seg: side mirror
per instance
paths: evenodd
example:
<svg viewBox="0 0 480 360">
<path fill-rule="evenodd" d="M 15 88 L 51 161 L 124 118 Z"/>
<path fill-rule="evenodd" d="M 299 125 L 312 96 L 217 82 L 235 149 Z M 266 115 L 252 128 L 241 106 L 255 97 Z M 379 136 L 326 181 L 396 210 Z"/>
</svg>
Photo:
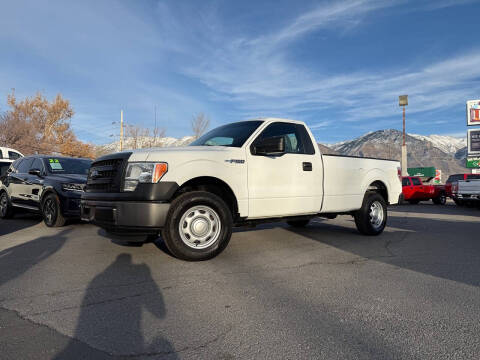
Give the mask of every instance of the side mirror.
<svg viewBox="0 0 480 360">
<path fill-rule="evenodd" d="M 285 140 L 283 136 L 276 136 L 274 137 L 270 137 L 262 139 L 254 143 L 252 151 L 254 155 L 277 156 L 285 154 Z"/>
<path fill-rule="evenodd" d="M 42 177 L 42 173 L 40 169 L 30 169 L 29 172 L 30 175 L 35 175 L 39 177 Z"/>
</svg>

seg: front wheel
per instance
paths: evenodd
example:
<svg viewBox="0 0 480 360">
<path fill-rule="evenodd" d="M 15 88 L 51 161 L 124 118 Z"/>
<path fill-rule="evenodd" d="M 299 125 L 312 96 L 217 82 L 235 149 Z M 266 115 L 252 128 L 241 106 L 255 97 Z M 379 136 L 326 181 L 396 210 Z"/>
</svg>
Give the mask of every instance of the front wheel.
<svg viewBox="0 0 480 360">
<path fill-rule="evenodd" d="M 380 194 L 373 192 L 367 192 L 363 201 L 362 207 L 354 213 L 355 224 L 359 232 L 366 235 L 374 236 L 382 233 L 386 225 L 387 219 L 387 204 Z"/>
<path fill-rule="evenodd" d="M 187 193 L 181 195 L 173 201 L 169 210 L 164 228 L 162 232 L 162 236 L 168 249 L 175 257 L 189 261 L 195 261 L 206 260 L 215 257 L 225 249 L 231 237 L 233 223 L 231 211 L 222 199 L 218 195 L 203 191 L 196 191 Z"/>
<path fill-rule="evenodd" d="M 66 220 L 61 213 L 61 209 L 59 199 L 55 194 L 52 193 L 47 195 L 43 201 L 42 206 L 42 213 L 45 224 L 49 227 L 60 227 L 65 224 Z"/>
<path fill-rule="evenodd" d="M 5 219 L 11 218 L 12 217 L 14 213 L 13 208 L 9 201 L 7 193 L 4 191 L 0 193 L 0 218 Z"/>
</svg>

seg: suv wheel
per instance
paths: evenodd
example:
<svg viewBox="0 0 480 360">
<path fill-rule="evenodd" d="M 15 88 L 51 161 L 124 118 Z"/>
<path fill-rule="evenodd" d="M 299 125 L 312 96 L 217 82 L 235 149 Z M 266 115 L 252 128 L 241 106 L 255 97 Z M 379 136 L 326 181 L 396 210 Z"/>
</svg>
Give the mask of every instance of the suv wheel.
<svg viewBox="0 0 480 360">
<path fill-rule="evenodd" d="M 67 220 L 62 216 L 61 211 L 60 204 L 58 198 L 55 194 L 52 193 L 47 195 L 43 201 L 42 206 L 42 213 L 45 224 L 49 227 L 60 227 L 64 225 Z"/>
<path fill-rule="evenodd" d="M 7 193 L 4 191 L 0 193 L 0 218 L 5 219 L 11 218 L 13 216 L 14 212 L 13 208 L 10 203 L 8 197 Z"/>
<path fill-rule="evenodd" d="M 367 192 L 364 198 L 362 206 L 359 210 L 354 213 L 355 224 L 359 232 L 365 235 L 378 235 L 382 233 L 386 225 L 387 219 L 387 204 L 380 194 L 373 192 Z"/>
<path fill-rule="evenodd" d="M 175 257 L 189 261 L 197 261 L 209 259 L 214 257 L 223 251 L 228 244 L 231 237 L 233 223 L 231 211 L 222 199 L 216 195 L 205 191 L 195 191 L 187 193 L 181 195 L 173 201 L 169 210 L 164 228 L 162 232 L 162 236 L 168 249 Z"/>
</svg>

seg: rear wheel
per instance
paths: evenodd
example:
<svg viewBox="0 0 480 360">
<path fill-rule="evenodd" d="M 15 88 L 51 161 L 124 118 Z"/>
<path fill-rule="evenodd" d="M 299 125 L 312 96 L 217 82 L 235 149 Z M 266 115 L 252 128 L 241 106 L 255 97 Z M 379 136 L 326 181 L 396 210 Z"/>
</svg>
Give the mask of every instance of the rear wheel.
<svg viewBox="0 0 480 360">
<path fill-rule="evenodd" d="M 231 237 L 233 223 L 231 211 L 222 199 L 218 195 L 203 191 L 195 191 L 181 195 L 172 202 L 162 234 L 165 243 L 168 249 L 175 257 L 189 261 L 198 261 L 213 258 L 223 251 L 228 244 Z"/>
<path fill-rule="evenodd" d="M 11 218 L 14 214 L 14 211 L 12 206 L 9 201 L 7 193 L 4 191 L 0 193 L 0 218 L 5 219 Z"/>
<path fill-rule="evenodd" d="M 433 203 L 439 205 L 445 205 L 446 201 L 446 195 L 443 193 L 442 193 L 437 197 L 432 199 Z"/>
<path fill-rule="evenodd" d="M 387 218 L 387 205 L 384 199 L 380 194 L 373 192 L 367 192 L 363 201 L 362 207 L 354 213 L 355 224 L 359 232 L 365 235 L 375 236 L 381 234 L 386 226 Z"/>
<path fill-rule="evenodd" d="M 52 193 L 47 195 L 43 201 L 42 206 L 42 213 L 45 224 L 49 227 L 60 227 L 65 224 L 66 220 L 61 213 L 61 209 L 59 199 L 55 194 Z"/>
<path fill-rule="evenodd" d="M 297 220 L 287 221 L 287 224 L 293 227 L 299 228 L 307 226 L 310 221 L 309 219 L 304 219 L 306 220 Z"/>
</svg>

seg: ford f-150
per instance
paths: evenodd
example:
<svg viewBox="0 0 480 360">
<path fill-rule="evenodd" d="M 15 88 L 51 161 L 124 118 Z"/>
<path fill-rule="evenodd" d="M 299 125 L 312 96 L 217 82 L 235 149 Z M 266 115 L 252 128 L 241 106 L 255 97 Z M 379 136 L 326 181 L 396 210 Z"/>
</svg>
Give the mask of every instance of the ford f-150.
<svg viewBox="0 0 480 360">
<path fill-rule="evenodd" d="M 253 225 L 257 223 L 282 220 L 295 227 L 306 226 L 313 217 L 332 218 L 339 214 L 353 215 L 358 231 L 366 235 L 377 235 L 383 232 L 387 219 L 387 204 L 397 204 L 402 194 L 400 166 L 398 161 L 321 154 L 312 134 L 304 122 L 282 119 L 266 118 L 228 124 L 208 132 L 186 147 L 144 149 L 107 155 L 95 160 L 89 172 L 86 189 L 81 202 L 82 219 L 91 221 L 110 232 L 129 234 L 160 234 L 172 255 L 185 260 L 204 260 L 217 255 L 227 246 L 234 226 Z"/>
</svg>

